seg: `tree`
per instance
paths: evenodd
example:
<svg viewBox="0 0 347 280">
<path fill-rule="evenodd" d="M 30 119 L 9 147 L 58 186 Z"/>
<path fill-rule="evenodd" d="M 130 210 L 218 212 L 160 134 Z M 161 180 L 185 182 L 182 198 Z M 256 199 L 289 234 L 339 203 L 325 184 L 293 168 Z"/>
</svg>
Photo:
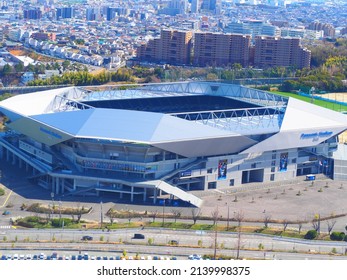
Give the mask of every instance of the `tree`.
<svg viewBox="0 0 347 280">
<path fill-rule="evenodd" d="M 174 219 L 175 224 L 178 217 L 179 218 L 181 216 L 182 212 L 181 210 L 177 210 L 175 209 L 171 211 L 172 215 L 173 213 Z"/>
<path fill-rule="evenodd" d="M 24 71 L 24 67 L 23 63 L 19 62 L 21 63 L 19 63 L 14 66 L 16 73 L 20 73 Z"/>
<path fill-rule="evenodd" d="M 193 222 L 194 226 L 195 225 L 200 215 L 201 211 L 199 208 L 194 208 L 191 210 Z"/>
<path fill-rule="evenodd" d="M 2 75 L 5 76 L 11 73 L 12 72 L 12 68 L 9 64 L 5 64 L 2 70 Z"/>
<path fill-rule="evenodd" d="M 283 228 L 283 232 L 285 232 L 287 227 L 289 223 L 290 222 L 286 219 L 285 218 L 282 222 Z"/>
<path fill-rule="evenodd" d="M 235 213 L 235 219 L 238 223 L 238 231 L 237 248 L 237 252 L 236 259 L 239 259 L 241 246 L 241 224 L 244 219 L 244 215 L 242 211 L 238 211 L 240 212 Z"/>
<path fill-rule="evenodd" d="M 62 64 L 63 69 L 64 71 L 68 69 L 70 65 L 70 61 L 69 60 L 65 60 Z"/>
<path fill-rule="evenodd" d="M 318 235 L 320 231 L 320 215 L 315 215 L 314 219 L 312 221 L 312 225 L 314 230 L 317 231 Z"/>
<path fill-rule="evenodd" d="M 218 207 L 213 211 L 211 212 L 211 216 L 213 221 L 213 225 L 214 227 L 217 223 L 219 218 L 219 212 Z"/>
<path fill-rule="evenodd" d="M 299 233 L 300 235 L 301 231 L 303 224 L 304 223 L 300 222 L 298 224 L 298 228 Z"/>
<path fill-rule="evenodd" d="M 153 212 L 149 215 L 153 220 L 153 224 L 154 223 L 156 218 L 158 214 L 158 210 L 157 210 Z"/>
<path fill-rule="evenodd" d="M 265 215 L 264 218 L 264 220 L 263 220 L 265 228 L 268 228 L 268 226 L 271 220 L 271 216 L 269 215 Z"/>
<path fill-rule="evenodd" d="M 332 232 L 334 225 L 335 227 L 336 221 L 337 220 L 333 220 L 331 221 L 328 220 L 326 221 L 329 235 L 331 234 L 331 230 Z"/>
</svg>

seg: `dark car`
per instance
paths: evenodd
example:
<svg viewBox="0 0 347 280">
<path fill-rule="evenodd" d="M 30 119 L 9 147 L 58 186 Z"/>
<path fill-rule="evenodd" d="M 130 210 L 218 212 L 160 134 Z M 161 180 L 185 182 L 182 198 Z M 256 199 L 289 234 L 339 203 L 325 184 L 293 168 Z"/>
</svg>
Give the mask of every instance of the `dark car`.
<svg viewBox="0 0 347 280">
<path fill-rule="evenodd" d="M 142 234 L 134 234 L 133 239 L 145 239 L 145 236 Z"/>
<path fill-rule="evenodd" d="M 93 237 L 89 236 L 83 236 L 81 240 L 85 241 L 89 241 L 93 240 Z"/>
<path fill-rule="evenodd" d="M 169 242 L 169 246 L 170 245 L 176 246 L 180 244 L 179 243 L 177 240 L 170 240 Z"/>
</svg>

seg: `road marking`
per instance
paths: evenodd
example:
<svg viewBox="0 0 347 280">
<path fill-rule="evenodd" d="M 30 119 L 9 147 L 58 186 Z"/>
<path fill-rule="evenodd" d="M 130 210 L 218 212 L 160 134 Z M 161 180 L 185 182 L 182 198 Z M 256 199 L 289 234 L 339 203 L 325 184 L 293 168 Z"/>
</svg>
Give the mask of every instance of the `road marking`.
<svg viewBox="0 0 347 280">
<path fill-rule="evenodd" d="M 12 193 L 12 190 L 11 190 L 7 197 L 5 201 L 1 207 L 4 207 L 9 199 Z"/>
<path fill-rule="evenodd" d="M 9 225 L 10 226 L 0 226 L 1 229 L 10 229 L 13 227 Z"/>
</svg>

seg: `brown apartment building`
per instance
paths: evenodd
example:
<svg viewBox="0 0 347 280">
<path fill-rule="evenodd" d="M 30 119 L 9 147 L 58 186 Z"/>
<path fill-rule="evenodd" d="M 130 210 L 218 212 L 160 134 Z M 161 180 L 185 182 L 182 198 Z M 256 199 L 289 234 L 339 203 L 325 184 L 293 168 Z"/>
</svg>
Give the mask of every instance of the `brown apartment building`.
<svg viewBox="0 0 347 280">
<path fill-rule="evenodd" d="M 251 38 L 250 35 L 228 34 L 219 33 L 197 32 L 194 37 L 194 65 L 201 66 L 229 66 L 235 63 L 240 63 L 243 67 L 247 67 L 249 64 L 249 54 Z"/>
<path fill-rule="evenodd" d="M 182 65 L 186 65 L 190 64 L 192 36 L 193 36 L 191 31 L 161 30 L 161 37 L 157 39 L 151 40 L 146 44 L 140 46 L 137 51 L 137 57 L 142 60 L 162 63 L 166 63 Z"/>
<path fill-rule="evenodd" d="M 239 63 L 243 67 L 247 67 L 251 65 L 258 68 L 267 68 L 281 66 L 285 67 L 306 68 L 310 68 L 311 52 L 302 47 L 300 38 L 282 37 L 258 36 L 255 39 L 255 45 L 251 47 L 251 36 L 240 34 L 229 34 L 205 32 L 195 32 L 194 37 L 192 31 L 162 30 L 160 38 L 152 40 L 138 48 L 137 53 L 137 60 L 160 63 L 167 63 L 177 65 L 191 65 L 204 67 L 207 66 L 216 67 L 231 66 L 235 63 Z M 192 51 L 192 45 L 194 46 Z"/>
<path fill-rule="evenodd" d="M 305 68 L 310 68 L 311 52 L 305 48 L 301 46 L 301 42 L 300 38 L 281 37 L 277 37 L 257 36 L 255 40 L 254 61 L 254 66 L 258 68 L 268 68 L 280 66 L 286 67 Z"/>
</svg>

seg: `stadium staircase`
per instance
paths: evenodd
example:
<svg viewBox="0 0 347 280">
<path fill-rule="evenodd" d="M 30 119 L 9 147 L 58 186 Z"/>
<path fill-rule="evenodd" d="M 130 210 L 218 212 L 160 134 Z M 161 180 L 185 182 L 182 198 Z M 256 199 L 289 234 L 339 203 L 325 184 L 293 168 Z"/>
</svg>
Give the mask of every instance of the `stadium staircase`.
<svg viewBox="0 0 347 280">
<path fill-rule="evenodd" d="M 207 162 L 207 159 L 205 158 L 200 158 L 178 169 L 171 171 L 160 178 L 160 180 L 166 181 L 169 182 L 172 177 L 179 173 L 189 169 L 193 167 L 202 163 Z"/>
<path fill-rule="evenodd" d="M 156 180 L 152 181 L 146 182 L 146 184 L 153 184 L 156 188 L 161 190 L 165 192 L 166 193 L 173 195 L 178 198 L 191 204 L 197 207 L 201 207 L 203 200 L 181 189 L 166 182 L 162 180 Z"/>
</svg>

